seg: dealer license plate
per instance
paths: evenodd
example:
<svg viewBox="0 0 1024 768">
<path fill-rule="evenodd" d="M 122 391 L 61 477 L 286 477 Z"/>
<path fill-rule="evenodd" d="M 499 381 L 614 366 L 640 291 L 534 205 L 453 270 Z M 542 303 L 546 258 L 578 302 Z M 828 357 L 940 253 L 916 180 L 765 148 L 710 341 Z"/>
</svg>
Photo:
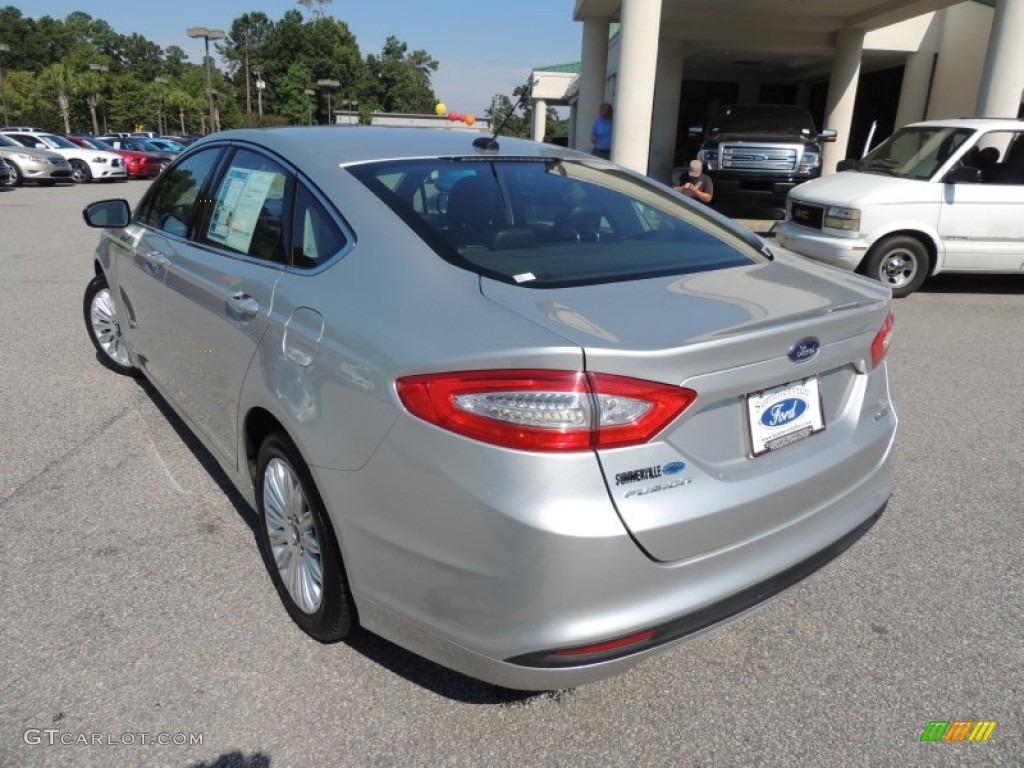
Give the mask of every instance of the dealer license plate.
<svg viewBox="0 0 1024 768">
<path fill-rule="evenodd" d="M 825 429 L 819 389 L 819 379 L 815 376 L 767 390 L 747 395 L 748 416 L 753 456 L 759 456 L 796 442 Z"/>
</svg>

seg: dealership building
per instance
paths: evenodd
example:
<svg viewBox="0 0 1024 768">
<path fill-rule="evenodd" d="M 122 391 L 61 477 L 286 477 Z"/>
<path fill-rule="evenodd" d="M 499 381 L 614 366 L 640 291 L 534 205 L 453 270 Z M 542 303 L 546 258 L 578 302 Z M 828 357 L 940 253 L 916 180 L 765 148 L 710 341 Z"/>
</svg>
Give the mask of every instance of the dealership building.
<svg viewBox="0 0 1024 768">
<path fill-rule="evenodd" d="M 839 139 L 824 148 L 823 169 L 829 174 L 844 157 L 857 156 L 904 124 L 921 120 L 968 116 L 1019 117 L 1024 83 L 1024 0 L 628 0 L 576 0 L 574 17 L 582 26 L 581 62 L 533 70 L 534 139 L 544 140 L 544 115 L 548 106 L 567 106 L 570 110 L 569 146 L 589 151 L 591 126 L 603 101 L 614 104 L 613 161 L 667 182 L 674 166 L 693 158 L 703 130 L 719 106 L 731 103 L 786 103 L 806 106 L 820 128 L 836 129 Z"/>
</svg>

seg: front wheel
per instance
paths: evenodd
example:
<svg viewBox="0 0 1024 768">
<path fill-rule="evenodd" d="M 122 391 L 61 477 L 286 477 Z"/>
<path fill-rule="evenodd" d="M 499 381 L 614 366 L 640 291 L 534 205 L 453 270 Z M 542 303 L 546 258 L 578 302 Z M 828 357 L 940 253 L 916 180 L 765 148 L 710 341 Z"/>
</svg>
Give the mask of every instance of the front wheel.
<svg viewBox="0 0 1024 768">
<path fill-rule="evenodd" d="M 8 163 L 9 176 L 5 186 L 14 187 L 20 186 L 23 182 L 23 176 L 18 167 L 12 163 Z"/>
<path fill-rule="evenodd" d="M 72 170 L 72 181 L 77 184 L 90 182 L 92 179 L 92 174 L 86 163 L 79 160 L 74 160 L 70 162 Z"/>
<path fill-rule="evenodd" d="M 926 278 L 929 270 L 929 257 L 925 246 L 918 240 L 909 236 L 893 236 L 882 240 L 871 249 L 865 263 L 864 271 L 867 276 L 889 286 L 894 297 L 899 298 L 905 297 L 919 288 Z"/>
<path fill-rule="evenodd" d="M 121 323 L 113 296 L 104 275 L 97 275 L 89 283 L 85 291 L 83 306 L 85 321 L 90 340 L 95 348 L 100 362 L 106 367 L 120 374 L 128 376 L 138 376 L 139 370 L 131 364 L 130 358 L 122 336 Z"/>
<path fill-rule="evenodd" d="M 351 631 L 355 622 L 355 609 L 332 526 L 307 466 L 289 438 L 281 433 L 273 433 L 264 440 L 258 454 L 255 484 L 260 547 L 275 587 L 290 616 L 301 629 L 315 639 L 325 643 L 343 640 Z"/>
</svg>

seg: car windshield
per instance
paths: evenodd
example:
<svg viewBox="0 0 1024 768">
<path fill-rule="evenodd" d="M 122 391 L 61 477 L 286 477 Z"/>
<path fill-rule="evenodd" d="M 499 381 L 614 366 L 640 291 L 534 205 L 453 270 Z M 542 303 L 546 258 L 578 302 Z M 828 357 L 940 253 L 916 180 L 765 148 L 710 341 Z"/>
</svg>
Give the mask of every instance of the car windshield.
<svg viewBox="0 0 1024 768">
<path fill-rule="evenodd" d="M 974 133 L 974 129 L 947 127 L 904 127 L 856 163 L 855 170 L 862 172 L 897 176 L 919 180 L 929 180 Z"/>
<path fill-rule="evenodd" d="M 724 133 L 776 133 L 812 135 L 816 133 L 814 125 L 807 111 L 799 107 L 784 105 L 735 105 L 725 107 L 718 113 L 709 129 L 709 134 Z"/>
<path fill-rule="evenodd" d="M 393 160 L 349 167 L 350 171 L 404 219 L 441 257 L 458 266 L 501 281 L 532 288 L 551 288 L 700 272 L 743 266 L 764 261 L 760 242 L 727 229 L 702 210 L 676 196 L 625 173 L 586 161 L 527 158 L 476 159 Z"/>
<path fill-rule="evenodd" d="M 52 147 L 59 148 L 64 148 L 79 149 L 79 147 L 72 142 L 60 136 L 52 134 L 37 134 L 39 140 L 43 141 Z"/>
<path fill-rule="evenodd" d="M 112 151 L 114 149 L 111 145 L 104 141 L 96 138 L 88 137 L 90 138 L 79 138 L 83 143 L 90 148 L 100 150 Z"/>
</svg>

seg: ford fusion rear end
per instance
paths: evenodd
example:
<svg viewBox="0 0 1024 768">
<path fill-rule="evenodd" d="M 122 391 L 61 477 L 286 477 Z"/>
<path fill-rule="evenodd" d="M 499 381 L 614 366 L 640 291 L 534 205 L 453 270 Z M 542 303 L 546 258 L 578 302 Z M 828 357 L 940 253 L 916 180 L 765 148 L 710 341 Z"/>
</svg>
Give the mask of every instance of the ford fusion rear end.
<svg viewBox="0 0 1024 768">
<path fill-rule="evenodd" d="M 441 254 L 479 266 L 483 298 L 511 312 L 507 326 L 538 327 L 582 350 L 581 368 L 551 369 L 543 359 L 528 367 L 529 349 L 502 348 L 509 331 L 493 326 L 494 352 L 462 367 L 455 357 L 396 375 L 395 394 L 405 412 L 355 478 L 326 473 L 328 492 L 375 511 L 352 519 L 346 538 L 354 576 L 363 624 L 444 664 L 509 687 L 542 688 L 571 685 L 608 676 L 654 652 L 752 608 L 830 561 L 866 531 L 885 507 L 892 485 L 889 463 L 896 425 L 884 361 L 892 329 L 887 293 L 861 278 L 812 267 L 782 254 L 772 258 L 732 233 L 716 235 L 708 222 L 692 219 L 704 233 L 687 232 L 695 265 L 665 276 L 662 246 L 645 255 L 643 245 L 684 236 L 662 219 L 645 235 L 630 231 L 625 212 L 607 189 L 592 194 L 607 207 L 597 220 L 586 210 L 562 242 L 585 272 L 579 280 L 559 261 L 561 252 L 516 231 L 507 236 L 512 247 L 478 249 L 468 228 L 443 233 L 456 248 Z M 425 313 L 419 333 L 443 333 L 431 321 L 429 305 L 445 304 L 445 295 L 432 295 L 410 310 Z M 384 196 L 403 215 L 401 204 Z"/>
</svg>

